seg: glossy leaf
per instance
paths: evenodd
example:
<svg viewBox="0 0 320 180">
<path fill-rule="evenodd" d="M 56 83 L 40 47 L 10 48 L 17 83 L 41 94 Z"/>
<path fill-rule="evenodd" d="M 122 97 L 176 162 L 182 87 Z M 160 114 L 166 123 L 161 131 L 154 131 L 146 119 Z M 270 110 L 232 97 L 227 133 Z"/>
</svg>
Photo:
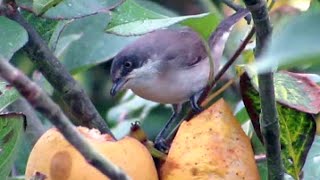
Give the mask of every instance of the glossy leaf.
<svg viewBox="0 0 320 180">
<path fill-rule="evenodd" d="M 296 179 L 300 179 L 301 173 L 302 168 L 306 160 L 307 155 L 314 139 L 315 134 L 316 130 L 316 125 L 312 115 L 294 110 L 282 105 L 278 104 L 277 108 L 279 116 L 280 128 L 281 135 L 280 137 L 282 157 L 284 165 L 288 174 L 292 175 Z"/>
<path fill-rule="evenodd" d="M 279 115 L 280 129 L 281 154 L 285 168 L 286 172 L 296 179 L 299 179 L 301 172 L 301 170 L 304 164 L 309 150 L 313 141 L 315 134 L 316 126 L 315 122 L 313 118 L 310 114 L 302 112 L 296 110 L 281 104 L 277 102 L 277 110 Z M 260 106 L 260 102 L 259 95 L 258 91 L 254 88 L 247 74 L 243 74 L 240 79 L 240 83 L 243 100 L 255 129 L 258 136 L 262 139 L 261 136 L 259 120 Z"/>
<path fill-rule="evenodd" d="M 0 82 L 0 112 L 9 105 L 15 101 L 20 97 L 19 93 L 12 86 L 5 82 Z"/>
<path fill-rule="evenodd" d="M 112 20 L 108 25 L 106 30 L 107 32 L 125 36 L 139 35 L 161 28 L 163 28 L 179 23 L 191 26 L 196 30 L 205 23 L 206 29 L 202 28 L 203 32 L 199 31 L 204 37 L 208 37 L 214 28 L 219 24 L 220 18 L 212 14 L 207 13 L 196 15 L 185 16 L 173 17 L 168 17 L 154 12 L 144 8 L 132 0 L 128 0 L 117 8 L 112 11 Z M 196 19 L 200 19 L 198 23 L 194 23 Z"/>
<path fill-rule="evenodd" d="M 25 124 L 25 117 L 23 114 L 13 113 L 9 113 L 11 114 L 6 114 L 0 115 L 0 179 L 6 179 L 10 172 L 15 158 L 15 154 L 18 148 Z"/>
<path fill-rule="evenodd" d="M 309 12 L 297 17 L 293 18 L 275 34 L 271 41 L 269 46 L 266 51 L 262 56 L 260 61 L 258 61 L 252 66 L 257 66 L 260 72 L 267 71 L 276 67 L 284 68 L 291 67 L 297 67 L 301 65 L 305 66 L 308 65 L 320 65 L 319 57 L 320 59 L 320 45 L 319 47 L 320 38 L 319 34 L 320 30 L 320 25 L 319 21 L 320 17 L 320 13 L 313 13 Z"/>
<path fill-rule="evenodd" d="M 99 14 L 80 19 L 75 21 L 67 22 L 63 21 L 58 24 L 56 29 L 52 36 L 52 38 L 50 41 L 50 46 L 54 49 L 62 62 L 72 73 L 76 73 L 80 71 L 95 65 L 102 62 L 108 61 L 129 43 L 136 39 L 135 37 L 122 37 L 111 34 L 104 33 L 105 23 L 110 20 L 109 16 L 105 14 Z"/>
<path fill-rule="evenodd" d="M 103 13 L 108 12 L 110 8 L 112 8 L 118 4 L 122 0 L 89 0 L 91 1 L 85 0 L 66 0 L 62 1 L 55 6 L 53 7 L 54 2 L 59 1 L 61 0 L 37 0 L 40 2 L 47 2 L 48 3 L 42 6 L 42 9 L 40 5 L 35 6 L 35 5 L 32 0 L 16 0 L 17 4 L 24 9 L 27 9 L 34 12 L 40 11 L 35 7 L 39 7 L 41 13 L 41 11 L 45 11 L 45 12 L 42 16 L 47 18 L 56 19 L 66 19 L 81 18 L 86 16 L 93 15 L 99 13 Z"/>
<path fill-rule="evenodd" d="M 26 31 L 20 25 L 13 21 L 3 16 L 0 16 L 0 40 L 1 38 L 0 45 L 0 56 L 8 60 L 10 60 L 14 53 L 22 47 L 28 40 L 28 36 Z"/>
<path fill-rule="evenodd" d="M 281 71 L 274 74 L 275 92 L 276 100 L 282 104 L 286 105 L 299 111 L 305 112 L 313 114 L 316 114 L 320 112 L 320 86 L 311 80 L 308 75 L 286 72 L 288 71 Z M 251 81 L 256 89 L 258 89 L 258 84 L 257 75 L 252 71 L 248 71 L 251 77 Z"/>
</svg>

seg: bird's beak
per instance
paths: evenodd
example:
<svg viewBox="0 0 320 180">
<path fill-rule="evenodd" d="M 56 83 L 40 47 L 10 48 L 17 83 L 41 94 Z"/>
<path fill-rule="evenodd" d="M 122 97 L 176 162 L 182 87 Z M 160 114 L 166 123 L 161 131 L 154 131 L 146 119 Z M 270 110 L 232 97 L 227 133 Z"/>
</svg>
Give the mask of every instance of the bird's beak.
<svg viewBox="0 0 320 180">
<path fill-rule="evenodd" d="M 115 96 L 121 89 L 122 91 L 123 86 L 127 83 L 128 79 L 124 77 L 122 78 L 120 78 L 114 82 L 110 91 L 110 95 L 113 96 Z"/>
</svg>

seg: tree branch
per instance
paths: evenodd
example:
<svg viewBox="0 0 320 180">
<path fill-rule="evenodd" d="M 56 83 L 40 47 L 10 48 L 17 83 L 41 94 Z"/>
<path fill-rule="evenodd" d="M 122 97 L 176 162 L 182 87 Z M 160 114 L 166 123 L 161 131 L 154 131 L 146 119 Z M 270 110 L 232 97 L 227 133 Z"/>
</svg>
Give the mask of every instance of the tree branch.
<svg viewBox="0 0 320 180">
<path fill-rule="evenodd" d="M 112 134 L 105 121 L 100 115 L 87 95 L 77 82 L 73 78 L 62 64 L 52 52 L 49 48 L 46 43 L 36 31 L 22 16 L 17 10 L 16 8 L 8 5 L 7 12 L 5 13 L 7 17 L 15 21 L 25 28 L 28 33 L 29 37 L 29 41 L 24 47 L 24 49 L 28 54 L 33 62 L 51 84 L 55 88 L 62 98 L 67 105 L 69 109 L 68 109 L 74 117 L 70 118 L 76 120 L 75 124 L 79 124 L 91 128 L 95 128 L 99 129 L 103 133 Z"/>
<path fill-rule="evenodd" d="M 111 179 L 130 179 L 120 168 L 116 166 L 109 160 L 100 154 L 88 144 L 87 140 L 83 138 L 76 128 L 68 119 L 64 114 L 58 105 L 53 102 L 48 95 L 43 92 L 39 86 L 38 86 L 20 71 L 7 62 L 8 61 L 0 57 L 0 76 L 1 76 L 18 90 L 22 96 L 24 96 L 31 105 L 37 110 L 48 118 L 59 130 L 63 135 L 84 157 L 89 163 Z"/>
<path fill-rule="evenodd" d="M 261 103 L 261 114 L 260 118 L 261 130 L 263 137 L 264 142 L 266 149 L 268 172 L 268 179 L 273 180 L 283 180 L 283 169 L 281 157 L 280 135 L 278 115 L 277 114 L 275 97 L 274 88 L 274 81 L 272 72 L 268 72 L 266 73 L 258 75 L 259 83 L 259 91 Z M 256 32 L 256 44 L 255 55 L 257 59 L 262 53 L 272 32 L 272 30 L 269 18 L 267 6 L 265 0 L 244 0 L 247 7 L 250 11 L 252 15 Z"/>
</svg>

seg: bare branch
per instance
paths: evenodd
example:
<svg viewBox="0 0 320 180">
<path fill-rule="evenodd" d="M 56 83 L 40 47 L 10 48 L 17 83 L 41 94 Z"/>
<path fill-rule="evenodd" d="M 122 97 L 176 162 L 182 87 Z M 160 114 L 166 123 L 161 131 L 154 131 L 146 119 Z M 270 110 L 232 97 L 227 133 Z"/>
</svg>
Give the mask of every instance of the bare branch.
<svg viewBox="0 0 320 180">
<path fill-rule="evenodd" d="M 261 105 L 260 125 L 263 138 L 266 149 L 268 172 L 268 179 L 273 180 L 282 180 L 284 175 L 281 154 L 279 122 L 278 117 L 275 98 L 273 73 L 271 72 L 266 73 L 258 75 L 259 85 L 259 90 Z M 267 7 L 265 0 L 244 0 L 247 7 L 250 11 L 252 15 L 256 32 L 256 44 L 255 55 L 257 59 L 260 56 L 265 48 L 268 40 L 272 34 L 272 30 Z"/>
</svg>

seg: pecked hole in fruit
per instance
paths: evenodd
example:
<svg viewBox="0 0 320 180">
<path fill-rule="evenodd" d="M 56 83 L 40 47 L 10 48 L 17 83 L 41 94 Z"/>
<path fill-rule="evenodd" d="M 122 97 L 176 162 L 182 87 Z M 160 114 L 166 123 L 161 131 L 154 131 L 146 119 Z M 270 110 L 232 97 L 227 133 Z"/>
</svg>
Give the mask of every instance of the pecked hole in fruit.
<svg viewBox="0 0 320 180">
<path fill-rule="evenodd" d="M 72 164 L 72 159 L 70 155 L 67 151 L 62 151 L 57 153 L 53 156 L 53 157 L 50 163 L 50 176 L 52 180 L 67 180 L 69 177 L 71 172 Z"/>
</svg>

